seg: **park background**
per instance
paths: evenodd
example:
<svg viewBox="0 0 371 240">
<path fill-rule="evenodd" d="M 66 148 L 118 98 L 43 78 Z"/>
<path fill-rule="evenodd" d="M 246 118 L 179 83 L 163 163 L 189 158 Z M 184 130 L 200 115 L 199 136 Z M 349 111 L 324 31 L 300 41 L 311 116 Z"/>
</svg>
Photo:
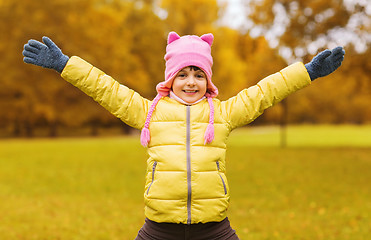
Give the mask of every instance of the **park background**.
<svg viewBox="0 0 371 240">
<path fill-rule="evenodd" d="M 86 128 L 91 135 L 99 134 L 101 127 L 122 127 L 125 133 L 131 130 L 81 92 L 61 79 L 56 72 L 23 63 L 22 50 L 24 44 L 31 38 L 41 41 L 42 36 L 48 36 L 69 56 L 78 55 L 150 100 L 156 95 L 155 86 L 164 79 L 164 57 L 167 33 L 174 30 L 181 35 L 190 34 L 201 35 L 211 31 L 215 37 L 212 52 L 214 58 L 213 81 L 220 90 L 219 99 L 224 100 L 295 61 L 309 62 L 319 51 L 340 45 L 345 47 L 346 57 L 343 66 L 332 75 L 314 82 L 312 86 L 287 98 L 287 123 L 365 124 L 371 122 L 371 83 L 370 78 L 371 64 L 369 60 L 371 37 L 370 3 L 366 1 L 319 0 L 311 1 L 241 1 L 239 12 L 229 10 L 227 1 L 203 0 L 182 1 L 168 0 L 144 0 L 140 1 L 110 0 L 24 0 L 18 1 L 0 0 L 0 51 L 2 58 L 0 65 L 1 78 L 0 99 L 0 136 L 56 136 L 68 133 L 62 129 L 72 129 L 72 134 Z M 265 113 L 254 124 L 274 124 L 281 122 L 285 104 L 279 104 Z"/>
<path fill-rule="evenodd" d="M 180 1 L 172 0 L 0 0 L 0 73 L 0 239 L 133 239 L 144 221 L 142 193 L 145 170 L 146 150 L 139 145 L 138 132 L 129 128 L 88 97 L 65 81 L 54 71 L 22 63 L 22 48 L 29 39 L 41 40 L 42 36 L 48 36 L 68 55 L 80 56 L 124 84 L 150 99 L 154 97 L 156 84 L 164 79 L 164 57 L 167 33 L 174 31 L 181 35 L 190 34 L 200 35 L 210 32 L 215 36 L 212 52 L 214 58 L 213 81 L 220 91 L 219 99 L 225 100 L 269 75 L 296 61 L 308 62 L 323 49 L 344 46 L 346 54 L 343 64 L 335 73 L 313 82 L 311 86 L 296 93 L 267 111 L 252 124 L 233 133 L 229 140 L 227 158 L 232 200 L 229 216 L 241 239 L 338 239 L 367 239 L 371 234 L 371 190 L 369 186 L 371 169 L 371 83 L 370 79 L 371 5 L 367 0 L 298 0 L 294 1 L 262 0 L 233 1 L 199 0 Z"/>
</svg>

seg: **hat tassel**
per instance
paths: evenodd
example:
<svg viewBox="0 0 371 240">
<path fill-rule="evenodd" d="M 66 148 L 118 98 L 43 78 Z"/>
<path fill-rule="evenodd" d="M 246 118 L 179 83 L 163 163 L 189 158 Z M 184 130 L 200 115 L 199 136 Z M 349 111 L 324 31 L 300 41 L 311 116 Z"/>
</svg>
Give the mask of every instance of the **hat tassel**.
<svg viewBox="0 0 371 240">
<path fill-rule="evenodd" d="M 207 98 L 209 105 L 210 109 L 209 122 L 205 132 L 204 139 L 204 145 L 205 145 L 212 142 L 214 138 L 214 106 L 211 97 L 207 97 Z"/>
<path fill-rule="evenodd" d="M 158 94 L 157 95 L 154 99 L 151 105 L 148 113 L 146 119 L 144 126 L 141 132 L 140 140 L 141 144 L 145 147 L 147 147 L 150 140 L 150 135 L 149 126 L 150 120 L 152 116 L 154 110 L 156 106 L 160 99 L 161 99 L 162 95 Z"/>
<path fill-rule="evenodd" d="M 144 147 L 147 147 L 150 139 L 150 132 L 148 128 L 146 127 L 144 127 L 141 131 L 140 141 L 141 143 Z"/>
</svg>

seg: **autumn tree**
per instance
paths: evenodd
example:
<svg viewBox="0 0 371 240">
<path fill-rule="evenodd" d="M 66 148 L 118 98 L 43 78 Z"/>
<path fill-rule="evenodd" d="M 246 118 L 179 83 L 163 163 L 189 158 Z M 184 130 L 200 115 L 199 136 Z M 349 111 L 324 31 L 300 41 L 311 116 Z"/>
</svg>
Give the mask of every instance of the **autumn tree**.
<svg viewBox="0 0 371 240">
<path fill-rule="evenodd" d="M 8 34 L 1 35 L 0 52 L 7 60 L 0 63 L 0 69 L 5 77 L 1 79 L 1 85 L 4 92 L 1 96 L 1 123 L 12 128 L 14 133 L 32 136 L 32 129 L 40 124 L 47 124 L 50 128 L 50 135 L 55 135 L 57 125 L 76 126 L 83 126 L 109 123 L 118 124 L 118 120 L 109 114 L 89 98 L 61 79 L 54 71 L 23 64 L 21 52 L 24 45 L 29 38 L 40 40 L 43 35 L 50 36 L 68 56 L 78 55 L 110 74 L 120 82 L 138 91 L 146 97 L 151 97 L 154 85 L 162 79 L 163 71 L 160 65 L 163 63 L 162 56 L 163 51 L 161 43 L 165 42 L 164 30 L 162 28 L 162 22 L 145 4 L 140 6 L 131 1 L 76 0 L 37 1 L 23 0 L 21 1 L 2 1 L 0 5 L 0 29 Z M 143 30 L 132 31 L 133 25 Z M 138 49 L 148 49 L 140 52 Z"/>
<path fill-rule="evenodd" d="M 361 110 L 358 105 L 363 102 L 371 102 L 370 92 L 364 90 L 365 83 L 370 71 L 370 66 L 363 62 L 370 46 L 371 41 L 369 35 L 371 21 L 367 3 L 361 2 L 331 0 L 327 1 L 310 1 L 300 0 L 292 1 L 265 0 L 261 1 L 249 1 L 246 5 L 246 16 L 255 24 L 247 31 L 252 32 L 260 32 L 260 35 L 269 35 L 271 44 L 275 46 L 285 58 L 288 63 L 299 60 L 307 63 L 316 54 L 324 48 L 332 48 L 338 45 L 346 46 L 346 56 L 342 67 L 324 80 L 318 80 L 314 81 L 315 88 L 310 88 L 300 92 L 291 97 L 289 106 L 291 122 L 324 122 L 333 123 L 348 122 L 352 123 L 367 122 L 371 120 L 364 112 L 368 108 L 364 105 Z"/>
<path fill-rule="evenodd" d="M 97 134 L 97 126 L 126 126 L 80 91 L 61 79 L 55 71 L 24 64 L 21 53 L 24 44 L 31 38 L 40 40 L 43 35 L 49 36 L 68 56 L 77 55 L 98 67 L 121 83 L 133 89 L 149 99 L 154 98 L 156 84 L 164 79 L 166 37 L 169 31 L 175 31 L 182 35 L 191 34 L 200 35 L 210 32 L 215 36 L 212 51 L 214 59 L 213 80 L 220 90 L 219 98 L 223 100 L 232 96 L 244 88 L 249 87 L 268 75 L 278 71 L 291 62 L 299 60 L 307 62 L 321 49 L 338 45 L 346 45 L 346 57 L 342 67 L 324 80 L 316 80 L 311 87 L 290 96 L 288 105 L 290 114 L 288 118 L 290 122 L 366 123 L 371 121 L 371 88 L 369 79 L 371 68 L 369 61 L 371 24 L 369 7 L 362 2 L 354 3 L 350 1 L 307 1 L 303 0 L 289 1 L 268 0 L 254 1 L 244 1 L 248 10 L 246 15 L 253 23 L 250 28 L 237 30 L 224 26 L 220 26 L 218 21 L 223 15 L 223 9 L 218 0 L 193 0 L 187 1 L 165 0 L 50 0 L 1 0 L 0 8 L 0 53 L 4 60 L 0 62 L 0 130 L 10 131 L 16 136 L 28 135 L 32 137 L 35 128 L 48 126 L 50 136 L 57 136 L 59 126 L 74 128 L 91 128 L 92 134 Z M 283 110 L 283 106 L 279 105 L 268 110 L 257 122 L 274 123 L 278 121 Z"/>
<path fill-rule="evenodd" d="M 219 8 L 216 0 L 190 0 L 186 1 L 170 0 L 161 0 L 160 5 L 167 12 L 167 16 L 165 20 L 168 30 L 176 31 L 180 35 L 200 35 L 205 33 L 209 31 L 213 31 L 215 22 L 218 18 L 218 14 Z"/>
</svg>

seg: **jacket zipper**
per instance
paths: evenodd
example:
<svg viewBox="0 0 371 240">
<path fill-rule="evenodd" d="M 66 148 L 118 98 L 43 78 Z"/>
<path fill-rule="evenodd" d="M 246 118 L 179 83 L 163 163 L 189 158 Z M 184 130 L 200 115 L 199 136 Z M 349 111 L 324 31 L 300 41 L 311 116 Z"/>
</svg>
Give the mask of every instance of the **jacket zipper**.
<svg viewBox="0 0 371 240">
<path fill-rule="evenodd" d="M 190 152 L 191 154 L 190 147 L 190 107 L 188 104 L 186 107 L 186 150 L 187 170 L 187 184 L 188 188 L 187 207 L 187 224 L 190 225 L 191 223 L 191 198 L 192 194 L 191 181 L 191 159 Z"/>
<path fill-rule="evenodd" d="M 227 194 L 227 190 L 226 185 L 223 178 L 222 177 L 220 173 L 220 168 L 219 161 L 216 162 L 216 163 L 218 171 L 218 173 L 220 177 L 223 184 L 225 196 Z"/>
<path fill-rule="evenodd" d="M 149 186 L 147 192 L 147 196 L 148 194 L 150 189 L 154 181 L 154 177 L 155 171 L 157 165 L 157 161 L 156 160 L 153 164 L 152 171 L 152 180 Z"/>
</svg>

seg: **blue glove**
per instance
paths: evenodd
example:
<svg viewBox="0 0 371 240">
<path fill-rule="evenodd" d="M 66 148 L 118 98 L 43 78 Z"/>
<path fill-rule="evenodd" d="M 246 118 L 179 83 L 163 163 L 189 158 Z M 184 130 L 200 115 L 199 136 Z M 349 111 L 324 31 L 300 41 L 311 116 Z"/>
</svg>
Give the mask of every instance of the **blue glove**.
<svg viewBox="0 0 371 240">
<path fill-rule="evenodd" d="M 23 61 L 26 63 L 37 65 L 46 68 L 50 68 L 55 70 L 61 73 L 63 70 L 69 59 L 69 57 L 63 54 L 56 44 L 49 38 L 44 36 L 42 39 L 43 43 L 35 40 L 29 40 L 27 44 L 24 45 L 23 56 L 24 56 Z"/>
<path fill-rule="evenodd" d="M 323 77 L 328 75 L 337 69 L 341 64 L 344 58 L 345 50 L 340 46 L 335 48 L 332 51 L 327 49 L 323 51 L 314 57 L 311 62 L 305 64 L 305 66 L 309 74 L 312 81 L 319 77 Z"/>
</svg>

